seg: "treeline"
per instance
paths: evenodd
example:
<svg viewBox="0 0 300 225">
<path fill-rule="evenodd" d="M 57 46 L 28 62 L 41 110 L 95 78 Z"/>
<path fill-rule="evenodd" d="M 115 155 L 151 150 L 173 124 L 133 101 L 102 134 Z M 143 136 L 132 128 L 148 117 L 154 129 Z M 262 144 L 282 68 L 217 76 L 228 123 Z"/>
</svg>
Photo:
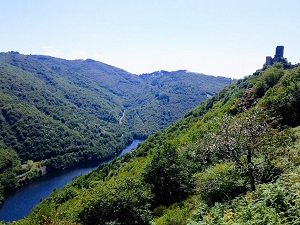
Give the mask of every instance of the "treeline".
<svg viewBox="0 0 300 225">
<path fill-rule="evenodd" d="M 253 75 L 241 80 L 225 89 L 190 112 L 181 120 L 163 131 L 152 135 L 135 150 L 113 161 L 84 176 L 79 177 L 59 191 L 55 191 L 32 211 L 29 217 L 14 224 L 56 224 L 60 223 L 79 224 L 187 224 L 195 225 L 202 224 L 299 224 L 299 168 L 300 164 L 299 151 L 299 111 L 296 105 L 300 101 L 296 92 L 300 86 L 300 68 L 285 71 L 279 63 L 263 71 L 258 71 Z M 292 124 L 286 119 L 288 115 L 292 115 Z M 265 88 L 262 93 L 260 89 L 262 84 Z"/>
<path fill-rule="evenodd" d="M 4 150 L 5 149 L 0 149 L 0 204 L 3 202 L 4 198 L 4 192 L 15 189 L 19 185 L 18 181 L 17 174 L 21 169 L 20 158 L 19 160 L 18 154 L 14 151 L 10 149 Z"/>
</svg>

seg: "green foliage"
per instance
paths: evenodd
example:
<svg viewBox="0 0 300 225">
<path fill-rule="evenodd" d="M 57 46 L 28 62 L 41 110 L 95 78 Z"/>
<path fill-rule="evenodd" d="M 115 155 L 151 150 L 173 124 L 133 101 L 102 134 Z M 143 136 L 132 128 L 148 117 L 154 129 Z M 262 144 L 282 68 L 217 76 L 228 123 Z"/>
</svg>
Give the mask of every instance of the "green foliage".
<svg viewBox="0 0 300 225">
<path fill-rule="evenodd" d="M 16 152 L 23 167 L 28 160 L 39 162 L 46 167 L 47 172 L 61 170 L 79 165 L 90 164 L 114 157 L 135 137 L 144 139 L 149 135 L 170 125 L 199 103 L 207 98 L 207 93 L 213 94 L 233 81 L 229 78 L 213 77 L 183 71 L 167 72 L 158 76 L 146 74 L 137 76 L 120 69 L 90 59 L 84 60 L 64 60 L 46 56 L 26 55 L 11 52 L 7 53 L 0 53 L 0 97 L 0 149 L 12 149 Z M 33 168 L 27 171 L 18 171 L 18 175 L 22 184 L 33 180 L 40 175 L 40 169 Z M 0 172 L 11 162 L 9 158 L 0 157 Z M 7 178 L 16 176 L 4 176 Z"/>
<path fill-rule="evenodd" d="M 300 125 L 300 113 L 299 115 L 300 109 L 299 98 L 300 98 L 299 94 L 300 88 L 300 69 L 299 67 L 293 70 L 286 71 L 285 75 L 280 81 L 277 86 L 267 92 L 265 98 L 260 103 L 269 111 L 272 116 L 276 117 L 278 122 L 282 124 L 287 125 L 294 127 Z"/>
<path fill-rule="evenodd" d="M 0 206 L 4 199 L 4 194 L 8 191 L 12 190 L 18 187 L 19 185 L 19 180 L 17 176 L 17 172 L 18 173 L 21 171 L 20 160 L 17 153 L 13 150 L 12 149 L 8 149 L 4 150 L 5 149 L 0 149 Z"/>
<path fill-rule="evenodd" d="M 185 225 L 187 221 L 188 215 L 189 217 L 189 212 L 186 210 L 184 210 L 177 205 L 174 205 L 164 212 L 164 216 L 160 218 L 155 220 L 155 224 L 158 225 Z"/>
<path fill-rule="evenodd" d="M 74 188 L 71 187 L 67 189 L 62 189 L 62 191 L 58 192 L 60 193 L 56 195 L 55 194 L 54 199 L 53 199 L 56 204 L 62 204 L 67 201 L 74 198 L 78 195 L 78 191 Z"/>
<path fill-rule="evenodd" d="M 19 181 L 17 177 L 16 173 L 10 170 L 8 170 L 1 174 L 0 178 L 1 184 L 5 189 L 6 190 L 12 190 L 19 186 L 18 180 Z"/>
<path fill-rule="evenodd" d="M 41 218 L 36 217 L 45 209 L 49 211 L 48 224 L 58 221 L 62 224 L 74 223 L 91 224 L 194 224 L 299 224 L 299 167 L 300 162 L 299 151 L 299 128 L 291 129 L 285 126 L 290 111 L 294 122 L 298 119 L 297 113 L 298 95 L 292 97 L 292 104 L 295 108 L 289 107 L 287 111 L 275 104 L 281 101 L 281 95 L 297 89 L 299 69 L 285 71 L 277 64 L 264 72 L 260 71 L 224 89 L 185 115 L 183 119 L 164 130 L 151 135 L 134 151 L 105 165 L 86 175 L 77 178 L 61 190 L 57 190 L 33 210 L 29 218 L 20 222 L 42 223 Z M 172 102 L 172 94 L 164 92 L 153 92 L 156 101 L 166 104 Z M 148 84 L 154 87 L 158 86 L 167 87 L 159 78 Z M 143 118 L 135 115 L 134 119 L 143 127 Z M 127 107 L 136 103 L 127 101 Z M 127 108 L 124 114 L 132 115 Z M 129 121 L 122 119 L 122 125 Z M 131 108 L 137 115 L 138 110 Z"/>
<path fill-rule="evenodd" d="M 211 208 L 208 208 L 205 204 L 201 203 L 199 205 L 197 211 L 192 218 L 189 224 L 191 225 L 224 224 L 269 224 L 273 225 L 282 224 L 299 224 L 300 220 L 299 208 L 300 198 L 299 168 L 292 173 L 283 174 L 281 177 L 276 183 L 270 184 L 259 185 L 257 190 L 255 192 L 249 193 L 225 204 L 218 204 Z"/>
<path fill-rule="evenodd" d="M 261 81 L 258 81 L 254 87 L 254 94 L 255 98 L 259 98 L 263 97 L 268 88 L 265 82 L 260 80 Z"/>
<path fill-rule="evenodd" d="M 152 134 L 154 129 L 156 131 L 167 127 L 184 116 L 184 114 L 195 107 L 200 103 L 217 92 L 222 88 L 232 83 L 233 80 L 222 77 L 207 76 L 202 74 L 191 73 L 183 70 L 173 72 L 161 71 L 148 74 L 144 74 L 140 76 L 143 81 L 147 85 L 132 99 L 135 100 L 129 103 L 135 108 L 128 112 L 130 129 L 134 131 L 137 134 Z"/>
<path fill-rule="evenodd" d="M 118 224 L 148 224 L 151 217 L 149 209 L 151 196 L 149 188 L 142 183 L 138 180 L 134 179 L 124 179 L 117 182 L 110 183 L 109 185 L 103 186 L 95 193 L 88 200 L 87 204 L 79 214 L 79 218 L 82 224 L 105 224 L 114 222 Z"/>
<path fill-rule="evenodd" d="M 247 178 L 252 191 L 254 191 L 256 183 L 259 183 L 263 181 L 271 181 L 280 171 L 274 164 L 274 160 L 278 157 L 283 156 L 283 149 L 289 140 L 288 136 L 281 133 L 274 129 L 267 123 L 262 111 L 255 109 L 236 117 L 224 116 L 219 132 L 211 134 L 208 138 L 209 140 L 206 145 L 206 151 L 209 156 L 215 158 L 214 160 L 222 162 L 222 161 L 226 160 L 234 162 L 235 167 L 239 172 L 240 176 Z"/>
<path fill-rule="evenodd" d="M 0 137 L 5 146 L 11 147 L 17 151 L 23 161 L 30 159 L 37 161 L 51 159 L 52 165 L 58 165 L 57 161 L 66 154 L 63 163 L 58 167 L 49 167 L 48 171 L 64 168 L 81 163 L 87 163 L 100 160 L 117 153 L 130 141 L 131 136 L 124 128 L 116 124 L 117 118 L 122 104 L 115 99 L 106 91 L 87 86 L 88 80 L 85 80 L 86 84 L 83 83 L 71 85 L 67 78 L 51 71 L 44 63 L 32 57 L 19 55 L 17 56 L 5 55 L 1 54 L 2 58 L 0 70 L 2 83 L 1 95 L 7 96 L 0 104 L 1 111 L 0 115 L 1 127 L 3 135 Z M 7 64 L 3 62 L 7 60 Z"/>
<path fill-rule="evenodd" d="M 14 150 L 8 149 L 10 150 L 0 150 L 0 174 L 14 167 L 17 167 L 19 162 L 19 158 L 17 154 Z"/>
<path fill-rule="evenodd" d="M 284 74 L 284 72 L 283 68 L 281 64 L 277 64 L 273 66 L 275 67 L 271 67 L 264 71 L 264 72 L 261 78 L 265 83 L 268 87 L 272 87 L 277 84 L 280 79 Z"/>
<path fill-rule="evenodd" d="M 201 197 L 207 204 L 211 206 L 215 204 L 215 202 L 221 202 L 232 199 L 232 198 L 237 196 L 245 191 L 244 182 L 234 168 L 234 163 L 222 163 L 214 166 L 201 173 L 195 174 L 196 182 L 196 189 Z"/>
<path fill-rule="evenodd" d="M 196 204 L 197 200 L 196 196 L 192 196 L 187 199 L 183 201 L 179 202 L 176 203 L 168 207 L 161 207 L 163 206 L 157 207 L 159 208 L 154 209 L 154 213 L 159 209 L 162 210 L 160 214 L 153 214 L 156 216 L 155 217 L 153 221 L 153 224 L 160 225 L 174 225 L 172 224 L 182 225 L 187 224 L 188 221 L 191 216 Z"/>
<path fill-rule="evenodd" d="M 165 205 L 169 205 L 173 203 L 181 200 L 186 197 L 192 188 L 192 183 L 191 174 L 188 167 L 186 167 L 175 148 L 171 145 L 167 145 L 160 149 L 155 153 L 151 162 L 145 170 L 144 178 L 146 183 L 150 184 L 151 188 L 151 191 L 154 196 L 153 206 Z"/>
</svg>

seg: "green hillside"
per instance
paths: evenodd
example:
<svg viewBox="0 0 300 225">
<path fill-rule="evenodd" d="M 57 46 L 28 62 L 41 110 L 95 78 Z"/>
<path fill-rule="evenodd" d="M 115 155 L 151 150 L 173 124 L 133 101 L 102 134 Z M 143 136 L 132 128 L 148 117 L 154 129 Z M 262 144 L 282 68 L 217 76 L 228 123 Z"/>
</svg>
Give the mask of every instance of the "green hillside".
<svg viewBox="0 0 300 225">
<path fill-rule="evenodd" d="M 170 102 L 165 102 L 155 95 L 162 92 L 161 86 L 148 84 L 151 80 L 144 81 L 143 76 L 133 75 L 121 69 L 89 59 L 85 60 L 65 60 L 47 56 L 31 55 L 23 55 L 15 52 L 0 53 L 0 188 L 0 204 L 3 199 L 3 193 L 22 185 L 47 172 L 62 170 L 75 166 L 93 163 L 116 156 L 135 137 L 144 138 L 153 133 L 168 126 L 180 118 L 195 105 L 188 104 L 176 109 L 176 105 L 189 101 L 193 101 L 197 104 L 207 98 L 203 95 L 191 97 L 193 92 L 206 93 L 214 93 L 233 81 L 228 78 L 217 78 L 195 74 L 189 74 L 194 83 L 198 84 L 198 88 L 184 89 L 185 93 L 177 95 L 174 88 L 164 88 L 164 94 L 169 96 Z M 169 82 L 174 87 L 178 81 L 189 84 L 186 76 L 182 76 L 173 82 Z M 214 85 L 208 86 L 210 79 Z M 207 78 L 207 82 L 202 81 Z"/>
<path fill-rule="evenodd" d="M 300 113 L 299 108 L 300 68 L 284 70 L 281 64 L 276 64 L 264 71 L 260 71 L 227 87 L 186 114 L 184 118 L 166 129 L 151 136 L 134 151 L 101 166 L 96 170 L 86 175 L 77 178 L 60 190 L 54 192 L 33 209 L 29 217 L 13 224 L 171 224 L 188 224 L 192 225 L 219 224 L 299 224 L 300 195 L 299 138 Z"/>
<path fill-rule="evenodd" d="M 232 83 L 233 81 L 223 77 L 216 77 L 179 70 L 173 72 L 161 71 L 150 74 L 143 74 L 140 77 L 146 85 L 137 96 L 133 101 L 129 103 L 132 107 L 129 107 L 126 119 L 128 119 L 130 130 L 131 130 L 138 134 L 151 134 L 155 131 L 160 130 L 169 126 L 171 121 L 175 122 L 182 118 L 185 114 L 187 112 L 196 107 L 201 102 L 212 96 L 220 90 L 220 86 L 224 87 Z"/>
</svg>

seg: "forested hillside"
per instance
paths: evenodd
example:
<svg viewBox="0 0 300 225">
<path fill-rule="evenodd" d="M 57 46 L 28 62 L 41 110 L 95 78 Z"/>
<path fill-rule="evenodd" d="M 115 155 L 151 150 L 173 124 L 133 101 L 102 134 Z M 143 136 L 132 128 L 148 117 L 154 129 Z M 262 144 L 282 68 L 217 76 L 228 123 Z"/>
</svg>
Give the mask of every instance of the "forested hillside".
<svg viewBox="0 0 300 225">
<path fill-rule="evenodd" d="M 160 130 L 170 125 L 170 121 L 174 122 L 182 118 L 185 113 L 197 106 L 201 102 L 211 97 L 220 90 L 220 85 L 224 87 L 232 83 L 228 78 L 220 77 L 207 76 L 203 74 L 197 74 L 185 71 L 186 70 L 181 70 L 172 72 L 162 71 L 156 72 L 149 74 L 144 74 L 140 76 L 146 85 L 146 89 L 143 89 L 143 92 L 139 94 L 137 98 L 133 98 L 132 107 L 128 111 L 129 126 L 134 125 L 129 128 L 136 133 L 149 134 L 156 130 Z"/>
<path fill-rule="evenodd" d="M 186 114 L 184 118 L 166 129 L 151 136 L 134 151 L 101 166 L 96 170 L 84 176 L 79 177 L 60 190 L 55 191 L 32 211 L 29 217 L 13 224 L 166 224 L 188 224 L 192 225 L 221 224 L 299 224 L 300 213 L 300 129 L 299 91 L 300 85 L 300 68 L 284 70 L 282 64 L 276 64 L 264 71 L 260 71 L 227 87 Z"/>
<path fill-rule="evenodd" d="M 206 93 L 213 94 L 233 81 L 228 78 L 217 78 L 198 74 L 186 73 L 172 81 L 168 81 L 172 88 L 153 83 L 150 78 L 146 81 L 140 76 L 134 75 L 109 65 L 89 59 L 85 60 L 66 60 L 46 56 L 24 55 L 14 52 L 0 53 L 0 179 L 0 205 L 2 201 L 4 193 L 32 180 L 46 172 L 66 169 L 74 166 L 93 163 L 116 156 L 135 137 L 144 138 L 153 133 L 168 126 L 180 118 L 193 107 L 207 98 Z M 176 82 L 187 84 L 180 96 L 176 92 Z M 168 96 L 168 101 L 164 100 L 163 96 Z M 193 96 L 192 92 L 201 93 Z M 194 104 L 184 104 L 186 101 Z M 183 107 L 177 107 L 183 102 Z M 189 85 L 194 89 L 188 89 Z M 167 76 L 173 77 L 172 73 Z"/>
</svg>

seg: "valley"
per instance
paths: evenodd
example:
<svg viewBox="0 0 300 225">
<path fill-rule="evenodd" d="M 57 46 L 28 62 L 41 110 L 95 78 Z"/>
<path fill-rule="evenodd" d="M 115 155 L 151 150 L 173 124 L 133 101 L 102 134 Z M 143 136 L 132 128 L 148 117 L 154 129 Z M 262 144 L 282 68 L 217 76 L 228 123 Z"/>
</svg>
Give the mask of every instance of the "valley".
<svg viewBox="0 0 300 225">
<path fill-rule="evenodd" d="M 234 81 L 229 78 L 208 76 L 184 71 L 176 71 L 172 72 L 162 71 L 149 74 L 135 75 L 118 68 L 91 59 L 83 60 L 66 60 L 47 56 L 35 55 L 23 55 L 16 52 L 0 53 L 0 74 L 1 78 L 0 121 L 0 161 L 0 204 L 4 199 L 4 195 L 22 185 L 29 183 L 46 173 L 51 173 L 65 170 L 73 167 L 90 165 L 118 155 L 124 147 L 134 139 L 143 139 L 150 135 L 167 127 L 182 117 L 190 110 L 211 95 Z"/>
<path fill-rule="evenodd" d="M 225 78 L 207 76 L 203 77 L 183 70 L 171 72 L 163 71 L 137 76 L 92 60 L 66 61 L 44 56 L 9 55 L 5 55 L 0 67 L 3 80 L 1 110 L 1 190 L 4 195 L 9 190 L 17 188 L 20 183 L 18 176 L 25 173 L 31 174 L 33 180 L 40 175 L 35 169 L 45 166 L 50 171 L 61 171 L 78 165 L 82 166 L 110 158 L 112 162 L 102 164 L 89 173 L 75 178 L 59 190 L 52 191 L 50 195 L 33 208 L 28 217 L 11 223 L 15 225 L 48 224 L 134 224 L 179 225 L 242 224 L 257 224 L 259 220 L 264 224 L 298 224 L 299 218 L 300 115 L 299 102 L 300 70 L 299 65 L 291 65 L 285 60 L 259 69 L 249 76 L 234 82 Z M 124 146 L 138 138 L 146 138 L 144 142 L 138 145 L 136 149 L 116 158 Z M 208 90 L 226 79 L 230 83 L 218 91 Z M 197 106 L 184 112 L 185 106 L 193 104 Z M 106 72 L 97 76 L 99 67 Z M 61 67 L 50 67 L 54 61 Z M 205 86 L 208 81 L 211 87 Z"/>
<path fill-rule="evenodd" d="M 189 112 L 180 120 L 163 130 L 151 135 L 133 151 L 102 165 L 87 175 L 78 177 L 58 191 L 54 192 L 33 209 L 28 217 L 14 223 L 23 225 L 38 224 L 168 224 L 208 225 L 213 224 L 258 224 L 258 220 L 263 224 L 299 224 L 299 165 L 300 127 L 299 102 L 300 68 L 286 69 L 279 62 L 244 78 L 225 88 Z"/>
<path fill-rule="evenodd" d="M 10 193 L 4 204 L 0 208 L 0 221 L 9 222 L 22 219 L 30 214 L 29 213 L 33 208 L 36 205 L 43 199 L 47 198 L 50 193 L 54 190 L 59 190 L 70 182 L 77 177 L 85 174 L 97 168 L 99 164 L 97 166 L 82 168 L 75 168 L 65 171 L 58 173 L 51 174 L 39 179 L 28 185 L 22 187 L 15 191 Z M 135 140 L 122 151 L 118 157 L 128 152 L 134 148 L 136 148 L 138 144 L 142 142 L 142 140 Z M 101 163 L 107 163 L 106 161 Z"/>
<path fill-rule="evenodd" d="M 299 46 L 300 1 L 223 0 L 209 1 L 182 0 L 146 1 L 64 1 L 0 0 L 1 47 L 0 54 L 0 225 L 300 225 L 300 79 Z"/>
</svg>

